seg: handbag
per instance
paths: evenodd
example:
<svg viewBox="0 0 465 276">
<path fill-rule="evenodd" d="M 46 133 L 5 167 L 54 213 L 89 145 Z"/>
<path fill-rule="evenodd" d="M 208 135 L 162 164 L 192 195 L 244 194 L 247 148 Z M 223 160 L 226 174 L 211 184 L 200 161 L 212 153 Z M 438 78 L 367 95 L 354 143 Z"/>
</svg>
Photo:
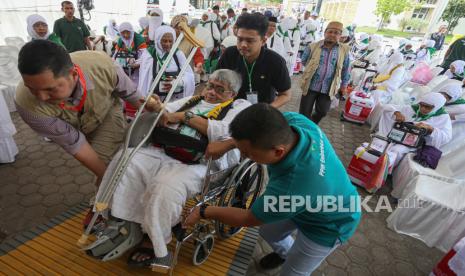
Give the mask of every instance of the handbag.
<svg viewBox="0 0 465 276">
<path fill-rule="evenodd" d="M 442 151 L 433 146 L 428 145 L 424 145 L 423 147 L 417 150 L 417 154 L 415 155 L 413 159 L 420 164 L 425 167 L 430 167 L 428 168 L 436 169 L 440 159 L 442 155 Z"/>
</svg>

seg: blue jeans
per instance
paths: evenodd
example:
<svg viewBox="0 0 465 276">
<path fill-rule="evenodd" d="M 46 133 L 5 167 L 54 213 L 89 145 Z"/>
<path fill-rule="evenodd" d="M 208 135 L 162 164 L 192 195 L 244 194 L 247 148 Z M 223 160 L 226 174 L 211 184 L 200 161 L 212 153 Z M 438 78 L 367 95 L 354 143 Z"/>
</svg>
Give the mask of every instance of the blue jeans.
<svg viewBox="0 0 465 276">
<path fill-rule="evenodd" d="M 297 226 L 290 220 L 284 220 L 276 223 L 261 225 L 259 232 L 261 237 L 273 248 L 274 252 L 278 254 L 286 260 L 281 269 L 281 275 L 284 276 L 305 275 L 309 275 L 320 265 L 322 261 L 341 244 L 338 240 L 333 247 L 327 247 L 316 243 L 304 236 L 301 232 L 297 230 Z M 291 236 L 292 232 L 297 231 L 297 235 L 295 241 Z"/>
</svg>

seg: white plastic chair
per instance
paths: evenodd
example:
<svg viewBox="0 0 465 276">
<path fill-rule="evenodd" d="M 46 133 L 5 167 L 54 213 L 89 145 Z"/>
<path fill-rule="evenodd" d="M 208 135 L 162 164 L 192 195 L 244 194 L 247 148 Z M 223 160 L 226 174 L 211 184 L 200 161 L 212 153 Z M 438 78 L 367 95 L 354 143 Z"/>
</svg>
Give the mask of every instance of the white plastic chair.
<svg viewBox="0 0 465 276">
<path fill-rule="evenodd" d="M 24 39 L 20 37 L 6 37 L 4 40 L 7 46 L 13 46 L 17 48 L 18 50 L 22 48 L 22 47 L 25 43 Z"/>
</svg>

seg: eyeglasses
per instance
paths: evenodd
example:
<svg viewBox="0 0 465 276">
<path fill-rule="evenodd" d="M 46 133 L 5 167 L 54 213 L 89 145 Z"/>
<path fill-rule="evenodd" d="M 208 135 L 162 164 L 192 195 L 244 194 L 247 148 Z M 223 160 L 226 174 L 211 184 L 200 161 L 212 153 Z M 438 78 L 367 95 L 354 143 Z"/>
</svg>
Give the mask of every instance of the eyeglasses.
<svg viewBox="0 0 465 276">
<path fill-rule="evenodd" d="M 215 93 L 222 95 L 226 93 L 232 91 L 230 90 L 226 90 L 224 87 L 212 84 L 212 83 L 209 82 L 207 83 L 205 88 L 208 90 L 214 89 Z"/>
<path fill-rule="evenodd" d="M 342 34 L 342 31 L 338 30 L 333 30 L 329 29 L 325 31 L 326 33 L 340 35 Z"/>
</svg>

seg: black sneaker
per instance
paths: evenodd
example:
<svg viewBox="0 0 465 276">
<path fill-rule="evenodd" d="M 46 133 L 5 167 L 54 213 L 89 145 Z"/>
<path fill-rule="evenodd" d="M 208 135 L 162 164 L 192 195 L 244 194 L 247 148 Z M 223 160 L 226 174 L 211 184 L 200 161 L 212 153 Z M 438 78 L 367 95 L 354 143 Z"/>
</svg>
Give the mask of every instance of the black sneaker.
<svg viewBox="0 0 465 276">
<path fill-rule="evenodd" d="M 285 259 L 281 258 L 278 253 L 273 252 L 265 256 L 261 259 L 259 263 L 261 268 L 265 270 L 268 270 L 276 268 L 283 264 L 285 261 Z"/>
</svg>

